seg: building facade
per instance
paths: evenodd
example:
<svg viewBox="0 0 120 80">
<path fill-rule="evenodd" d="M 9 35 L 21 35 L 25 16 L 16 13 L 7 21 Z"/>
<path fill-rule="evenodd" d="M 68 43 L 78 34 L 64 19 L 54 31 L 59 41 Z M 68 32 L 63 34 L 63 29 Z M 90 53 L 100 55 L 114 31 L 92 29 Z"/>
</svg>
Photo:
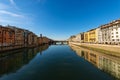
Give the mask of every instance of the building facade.
<svg viewBox="0 0 120 80">
<path fill-rule="evenodd" d="M 81 34 L 80 33 L 76 35 L 75 36 L 75 42 L 81 42 Z"/>
<path fill-rule="evenodd" d="M 37 38 L 38 36 L 34 34 L 34 38 L 33 36 L 34 40 L 34 46 L 38 46 L 38 39 Z"/>
<path fill-rule="evenodd" d="M 26 30 L 24 30 L 24 47 L 27 47 L 28 45 L 28 35 L 30 31 Z"/>
<path fill-rule="evenodd" d="M 92 29 L 88 31 L 89 33 L 89 42 L 92 43 L 98 43 L 99 41 L 98 42 L 99 39 L 98 38 L 99 30 L 100 32 L 99 28 L 94 28 L 96 29 Z"/>
<path fill-rule="evenodd" d="M 96 28 L 98 29 L 98 43 L 101 44 L 103 40 L 102 39 L 102 34 L 101 27 Z"/>
<path fill-rule="evenodd" d="M 85 32 L 84 35 L 84 42 L 87 43 L 89 42 L 89 32 Z"/>
<path fill-rule="evenodd" d="M 30 48 L 33 44 L 33 34 L 34 33 L 30 32 L 28 34 L 28 46 L 30 46 Z"/>
<path fill-rule="evenodd" d="M 112 22 L 101 26 L 102 38 L 103 42 L 102 40 L 102 43 L 107 44 L 120 44 L 120 20 L 116 20 Z"/>
<path fill-rule="evenodd" d="M 92 43 L 96 42 L 96 29 L 93 29 L 89 31 L 89 42 Z"/>
<path fill-rule="evenodd" d="M 10 46 L 14 46 L 15 44 L 15 31 L 11 29 L 6 27 L 0 26 L 0 46 L 4 46 L 2 47 L 7 46 L 5 47 Z"/>
<path fill-rule="evenodd" d="M 24 29 L 19 28 L 14 26 L 8 26 L 10 25 L 6 26 L 7 27 L 15 31 L 15 46 L 18 47 L 24 47 Z"/>
<path fill-rule="evenodd" d="M 71 36 L 68 40 L 70 42 L 76 41 L 75 40 L 76 36 L 75 35 Z"/>
<path fill-rule="evenodd" d="M 84 32 L 79 34 L 81 34 L 81 43 L 85 42 L 84 41 Z"/>
</svg>

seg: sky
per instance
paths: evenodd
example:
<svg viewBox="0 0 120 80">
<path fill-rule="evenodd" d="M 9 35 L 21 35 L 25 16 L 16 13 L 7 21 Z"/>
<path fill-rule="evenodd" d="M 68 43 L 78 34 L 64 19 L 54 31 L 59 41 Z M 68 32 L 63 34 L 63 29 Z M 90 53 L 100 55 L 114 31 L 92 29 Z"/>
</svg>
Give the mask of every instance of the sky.
<svg viewBox="0 0 120 80">
<path fill-rule="evenodd" d="M 63 40 L 67 39 L 72 35 L 73 35 L 90 30 L 91 29 L 96 28 L 103 24 L 105 24 L 117 19 L 120 19 L 120 0 L 0 0 L 0 25 L 9 25 L 16 26 L 20 28 L 27 29 L 33 32 L 39 36 L 39 34 L 43 34 L 43 36 L 46 36 L 52 39 L 59 40 Z"/>
</svg>

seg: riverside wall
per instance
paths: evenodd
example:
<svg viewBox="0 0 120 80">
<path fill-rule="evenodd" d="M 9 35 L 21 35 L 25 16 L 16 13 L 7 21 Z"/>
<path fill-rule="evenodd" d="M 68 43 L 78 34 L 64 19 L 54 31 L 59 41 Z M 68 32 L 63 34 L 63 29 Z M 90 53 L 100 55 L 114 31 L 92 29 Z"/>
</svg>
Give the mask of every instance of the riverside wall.
<svg viewBox="0 0 120 80">
<path fill-rule="evenodd" d="M 118 45 L 113 45 L 99 44 L 95 44 L 85 43 L 73 42 L 69 42 L 69 45 L 75 45 L 80 47 L 89 48 L 89 49 L 101 52 L 105 53 L 116 56 L 120 56 L 120 46 Z"/>
</svg>

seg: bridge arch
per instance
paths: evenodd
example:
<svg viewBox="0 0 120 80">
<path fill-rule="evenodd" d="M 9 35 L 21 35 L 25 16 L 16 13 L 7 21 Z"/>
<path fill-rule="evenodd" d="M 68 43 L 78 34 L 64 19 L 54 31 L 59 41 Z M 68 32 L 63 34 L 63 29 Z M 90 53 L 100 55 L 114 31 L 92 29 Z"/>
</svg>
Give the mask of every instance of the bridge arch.
<svg viewBox="0 0 120 80">
<path fill-rule="evenodd" d="M 54 41 L 54 44 L 57 45 L 67 45 L 68 43 L 68 41 Z"/>
</svg>

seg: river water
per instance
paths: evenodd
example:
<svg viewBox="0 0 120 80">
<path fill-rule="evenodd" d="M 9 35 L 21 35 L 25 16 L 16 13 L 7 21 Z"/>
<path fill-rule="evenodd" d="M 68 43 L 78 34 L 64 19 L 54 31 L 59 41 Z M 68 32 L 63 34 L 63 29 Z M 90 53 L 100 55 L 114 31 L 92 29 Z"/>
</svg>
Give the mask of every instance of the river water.
<svg viewBox="0 0 120 80">
<path fill-rule="evenodd" d="M 102 54 L 103 53 L 94 52 L 86 49 L 75 47 L 77 46 L 59 45 L 54 45 L 48 46 L 50 45 L 43 45 L 45 46 L 37 47 L 38 48 L 25 49 L 17 50 L 13 52 L 3 53 L 0 54 L 0 80 L 119 80 L 120 78 L 120 69 L 119 58 L 111 57 L 113 56 Z"/>
</svg>

